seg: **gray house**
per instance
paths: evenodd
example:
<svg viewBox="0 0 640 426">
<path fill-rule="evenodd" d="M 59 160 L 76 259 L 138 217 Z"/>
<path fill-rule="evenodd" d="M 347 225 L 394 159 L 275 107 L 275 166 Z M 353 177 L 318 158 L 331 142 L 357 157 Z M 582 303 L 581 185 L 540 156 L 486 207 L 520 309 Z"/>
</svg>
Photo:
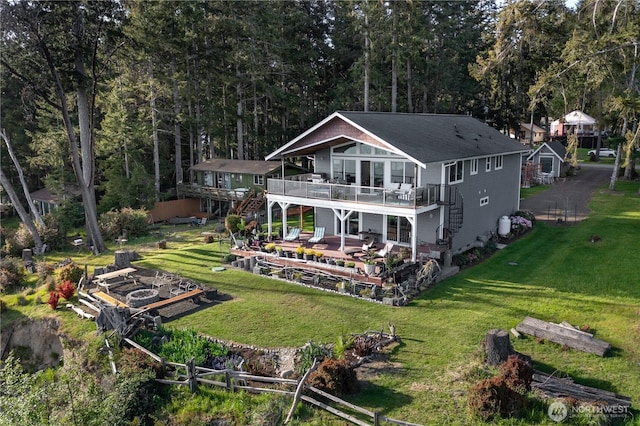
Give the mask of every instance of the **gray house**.
<svg viewBox="0 0 640 426">
<path fill-rule="evenodd" d="M 545 142 L 527 157 L 527 161 L 534 165 L 538 175 L 537 177 L 542 180 L 547 180 L 559 177 L 569 169 L 569 165 L 565 158 L 567 154 L 566 148 L 560 141 L 553 141 L 549 142 Z"/>
<path fill-rule="evenodd" d="M 519 209 L 521 156 L 527 148 L 471 116 L 361 112 L 336 112 L 268 156 L 267 160 L 279 159 L 284 163 L 290 159 L 306 156 L 314 159 L 314 178 L 307 181 L 277 178 L 267 180 L 268 222 L 271 228 L 272 207 L 278 204 L 286 216 L 287 208 L 294 205 L 313 206 L 315 213 L 315 227 L 325 227 L 327 235 L 340 235 L 344 250 L 345 238 L 360 238 L 364 235 L 373 236 L 380 242 L 392 242 L 396 245 L 410 247 L 415 261 L 418 247 L 431 246 L 448 249 L 457 254 L 477 245 L 478 237 L 496 230 L 499 218 Z"/>
</svg>

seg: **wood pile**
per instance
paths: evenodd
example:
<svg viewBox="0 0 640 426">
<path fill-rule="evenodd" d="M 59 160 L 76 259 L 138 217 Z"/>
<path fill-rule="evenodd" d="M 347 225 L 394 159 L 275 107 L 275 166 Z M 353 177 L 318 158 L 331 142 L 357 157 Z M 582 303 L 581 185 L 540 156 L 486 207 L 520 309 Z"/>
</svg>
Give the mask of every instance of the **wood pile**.
<svg viewBox="0 0 640 426">
<path fill-rule="evenodd" d="M 611 344 L 594 338 L 592 334 L 579 330 L 565 322 L 558 324 L 548 322 L 527 316 L 521 323 L 516 326 L 517 332 L 528 334 L 539 338 L 543 338 L 552 342 L 567 346 L 567 347 L 594 354 L 601 356 L 605 356 L 611 349 Z"/>
<path fill-rule="evenodd" d="M 631 398 L 611 392 L 574 383 L 571 378 L 558 378 L 536 370 L 534 373 L 531 387 L 537 389 L 548 397 L 553 398 L 573 398 L 582 402 L 593 403 L 597 403 L 601 405 L 615 405 L 627 407 L 631 406 Z"/>
</svg>

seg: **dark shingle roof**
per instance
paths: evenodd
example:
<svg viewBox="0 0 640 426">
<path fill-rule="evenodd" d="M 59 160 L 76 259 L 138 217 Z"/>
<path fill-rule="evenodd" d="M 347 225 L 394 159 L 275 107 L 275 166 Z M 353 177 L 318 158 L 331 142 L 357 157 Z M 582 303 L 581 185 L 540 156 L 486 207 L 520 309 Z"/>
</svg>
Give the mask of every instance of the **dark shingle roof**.
<svg viewBox="0 0 640 426">
<path fill-rule="evenodd" d="M 281 163 L 276 161 L 246 160 L 216 159 L 209 159 L 190 168 L 195 171 L 213 171 L 220 172 L 239 173 L 260 175 L 264 175 L 272 171 L 281 167 Z"/>
<path fill-rule="evenodd" d="M 557 141 L 549 141 L 551 142 L 546 142 L 550 149 L 554 151 L 560 158 L 564 159 L 567 153 L 566 148 L 561 142 Z"/>
<path fill-rule="evenodd" d="M 423 163 L 427 163 L 493 155 L 513 153 L 527 151 L 523 145 L 473 117 L 461 115 L 441 114 L 416 114 L 373 112 L 341 112 L 340 115 L 372 134 L 396 147 L 411 157 Z"/>
</svg>

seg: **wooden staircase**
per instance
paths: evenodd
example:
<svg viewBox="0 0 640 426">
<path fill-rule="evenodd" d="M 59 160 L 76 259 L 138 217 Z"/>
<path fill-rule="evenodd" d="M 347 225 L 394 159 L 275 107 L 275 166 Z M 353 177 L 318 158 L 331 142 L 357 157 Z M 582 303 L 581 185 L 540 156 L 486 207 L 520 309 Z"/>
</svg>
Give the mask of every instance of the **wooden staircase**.
<svg viewBox="0 0 640 426">
<path fill-rule="evenodd" d="M 252 217 L 256 213 L 263 207 L 266 202 L 266 197 L 264 196 L 264 192 L 254 193 L 256 192 L 250 192 L 242 202 L 237 206 L 236 210 L 236 214 L 242 217 Z"/>
</svg>

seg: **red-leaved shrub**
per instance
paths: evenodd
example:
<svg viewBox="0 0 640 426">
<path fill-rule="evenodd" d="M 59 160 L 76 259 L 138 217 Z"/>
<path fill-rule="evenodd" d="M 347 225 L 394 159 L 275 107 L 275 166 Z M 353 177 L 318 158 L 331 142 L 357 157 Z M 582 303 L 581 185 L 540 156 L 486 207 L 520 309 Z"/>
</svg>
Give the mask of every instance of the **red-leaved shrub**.
<svg viewBox="0 0 640 426">
<path fill-rule="evenodd" d="M 56 309 L 58 305 L 59 299 L 59 295 L 57 292 L 53 291 L 51 292 L 50 292 L 48 301 L 47 302 L 51 308 L 52 309 Z"/>
<path fill-rule="evenodd" d="M 60 296 L 66 300 L 68 300 L 72 298 L 75 292 L 75 286 L 71 283 L 72 282 L 68 280 L 60 284 L 57 289 L 60 294 Z"/>
</svg>

